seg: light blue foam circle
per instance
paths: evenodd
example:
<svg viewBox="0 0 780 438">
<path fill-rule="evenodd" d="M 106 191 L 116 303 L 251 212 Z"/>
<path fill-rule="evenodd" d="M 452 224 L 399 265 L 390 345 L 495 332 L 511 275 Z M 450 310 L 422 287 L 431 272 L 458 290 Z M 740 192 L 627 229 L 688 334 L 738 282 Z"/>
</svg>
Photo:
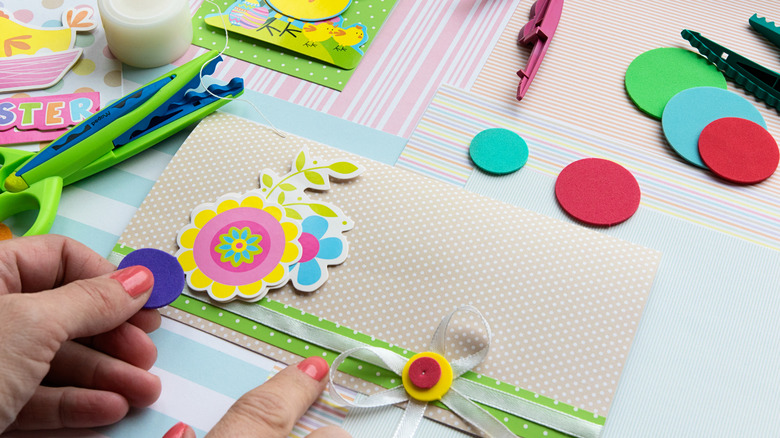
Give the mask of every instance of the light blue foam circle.
<svg viewBox="0 0 780 438">
<path fill-rule="evenodd" d="M 727 117 L 735 117 L 750 120 L 766 128 L 766 123 L 757 108 L 746 99 L 735 93 L 715 87 L 697 87 L 682 91 L 670 99 L 663 112 L 662 123 L 664 134 L 671 147 L 686 161 L 701 168 L 708 168 L 702 160 L 698 150 L 698 140 L 701 133 L 708 124 L 716 120 Z"/>
</svg>

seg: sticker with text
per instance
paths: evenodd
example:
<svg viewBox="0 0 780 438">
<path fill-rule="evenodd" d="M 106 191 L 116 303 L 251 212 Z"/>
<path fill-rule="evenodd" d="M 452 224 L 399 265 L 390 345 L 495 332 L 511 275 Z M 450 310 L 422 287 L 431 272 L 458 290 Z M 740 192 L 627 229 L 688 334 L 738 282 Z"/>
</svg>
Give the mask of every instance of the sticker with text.
<svg viewBox="0 0 780 438">
<path fill-rule="evenodd" d="M 0 144 L 10 144 L 52 140 L 62 135 L 68 128 L 81 122 L 100 109 L 100 95 L 98 91 L 72 94 L 0 99 Z"/>
</svg>

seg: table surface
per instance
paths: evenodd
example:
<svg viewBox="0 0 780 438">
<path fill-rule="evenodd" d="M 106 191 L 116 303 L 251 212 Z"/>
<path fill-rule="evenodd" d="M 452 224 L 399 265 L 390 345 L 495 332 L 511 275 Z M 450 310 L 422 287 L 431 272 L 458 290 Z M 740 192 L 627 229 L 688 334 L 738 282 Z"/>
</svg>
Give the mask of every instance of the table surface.
<svg viewBox="0 0 780 438">
<path fill-rule="evenodd" d="M 683 27 L 695 30 L 773 70 L 780 70 L 780 50 L 751 30 L 746 21 L 754 12 L 780 20 L 780 9 L 774 1 L 652 1 L 568 0 L 561 23 L 542 68 L 523 102 L 514 100 L 515 72 L 523 63 L 528 52 L 512 44 L 531 4 L 525 1 L 457 0 L 428 1 L 400 0 L 346 89 L 341 93 L 234 60 L 228 60 L 216 77 L 243 76 L 250 91 L 246 93 L 280 129 L 393 164 L 423 118 L 439 87 L 445 84 L 488 101 L 500 112 L 547 121 L 552 129 L 607 144 L 628 155 L 653 155 L 665 169 L 685 169 L 664 141 L 659 122 L 644 115 L 629 102 L 621 78 L 632 58 L 655 47 L 688 47 L 678 34 Z M 780 183 L 776 174 L 757 188 L 740 189 L 699 175 L 703 185 L 687 187 L 694 192 L 705 187 L 713 205 L 741 197 L 762 199 L 744 208 L 766 223 L 768 235 L 756 235 L 754 229 L 730 230 L 718 218 L 706 219 L 672 208 L 668 200 L 644 198 L 637 214 L 624 224 L 600 231 L 662 251 L 663 259 L 604 428 L 604 437 L 716 436 L 780 436 L 776 407 L 780 401 L 780 375 L 775 368 L 780 355 L 780 331 L 776 330 L 780 290 Z M 143 198 L 89 194 L 118 175 L 108 175 L 66 191 L 54 231 L 72 235 L 106 254 Z M 528 170 L 500 179 L 473 171 L 463 185 L 469 190 L 568 221 L 552 196 L 555 173 Z M 120 170 L 142 176 L 150 183 L 139 191 L 146 191 L 185 137 L 186 132 L 158 146 L 147 155 L 130 161 Z M 777 138 L 780 122 L 777 111 L 748 96 L 764 116 L 770 132 Z M 124 75 L 129 84 L 142 84 L 166 68 L 149 71 L 127 68 Z M 405 29 L 422 25 L 414 21 L 419 15 L 428 18 L 427 41 L 416 43 Z M 224 110 L 263 122 L 250 109 L 230 103 Z M 89 217 L 112 207 L 112 229 Z M 178 64 L 202 52 L 194 46 Z M 745 96 L 744 90 L 729 82 L 729 89 Z M 201 1 L 191 1 L 193 13 Z M 305 116 L 307 124 L 295 122 Z"/>
</svg>

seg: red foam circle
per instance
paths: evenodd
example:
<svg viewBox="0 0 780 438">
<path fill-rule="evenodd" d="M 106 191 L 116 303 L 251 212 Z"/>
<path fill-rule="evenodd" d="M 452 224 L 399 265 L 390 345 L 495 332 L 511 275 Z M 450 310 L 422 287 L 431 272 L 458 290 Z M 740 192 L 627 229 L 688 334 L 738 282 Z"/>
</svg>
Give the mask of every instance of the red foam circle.
<svg viewBox="0 0 780 438">
<path fill-rule="evenodd" d="M 439 382 L 442 373 L 440 364 L 433 358 L 429 357 L 420 357 L 410 364 L 408 375 L 412 384 L 418 388 L 423 389 L 429 389 L 433 387 Z"/>
<path fill-rule="evenodd" d="M 707 125 L 700 134 L 698 142 L 699 152 L 705 164 L 718 176 L 729 181 L 742 184 L 754 184 L 769 178 L 776 170 L 780 161 L 780 153 L 777 142 L 765 128 L 747 119 L 730 117 L 716 120 Z"/>
<path fill-rule="evenodd" d="M 574 162 L 565 167 L 560 173 L 556 181 L 555 188 L 556 197 L 562 208 L 574 218 L 590 225 L 609 226 L 625 221 L 635 213 L 638 208 L 641 196 L 640 188 L 634 176 L 627 170 L 618 164 L 608 160 L 593 158 L 586 158 Z"/>
</svg>

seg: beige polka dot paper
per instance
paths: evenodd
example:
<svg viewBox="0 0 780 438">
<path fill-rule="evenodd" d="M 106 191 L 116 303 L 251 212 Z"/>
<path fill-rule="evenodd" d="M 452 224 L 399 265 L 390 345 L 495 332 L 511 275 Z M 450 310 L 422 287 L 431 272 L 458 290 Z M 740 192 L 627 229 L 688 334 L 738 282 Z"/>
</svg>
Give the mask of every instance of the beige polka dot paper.
<svg viewBox="0 0 780 438">
<path fill-rule="evenodd" d="M 279 137 L 269 129 L 237 117 L 218 113 L 202 121 L 178 152 L 129 225 L 120 242 L 135 248 L 156 247 L 175 254 L 177 231 L 189 222 L 191 210 L 201 203 L 212 202 L 225 193 L 241 193 L 258 188 L 258 176 L 264 168 L 285 174 L 296 154 L 305 146 L 316 156 L 329 160 L 342 159 L 364 166 L 365 172 L 354 180 L 332 183 L 330 191 L 310 193 L 311 197 L 340 207 L 354 221 L 355 227 L 344 235 L 350 244 L 350 256 L 342 265 L 331 267 L 329 280 L 316 293 L 297 293 L 289 286 L 270 291 L 267 297 L 410 350 L 425 351 L 440 319 L 458 306 L 475 305 L 490 322 L 494 334 L 490 353 L 477 372 L 601 415 L 606 416 L 660 259 L 660 253 L 574 225 L 495 201 L 437 181 L 294 136 Z M 463 316 L 449 333 L 448 355 L 468 355 L 482 341 L 479 322 Z"/>
</svg>

